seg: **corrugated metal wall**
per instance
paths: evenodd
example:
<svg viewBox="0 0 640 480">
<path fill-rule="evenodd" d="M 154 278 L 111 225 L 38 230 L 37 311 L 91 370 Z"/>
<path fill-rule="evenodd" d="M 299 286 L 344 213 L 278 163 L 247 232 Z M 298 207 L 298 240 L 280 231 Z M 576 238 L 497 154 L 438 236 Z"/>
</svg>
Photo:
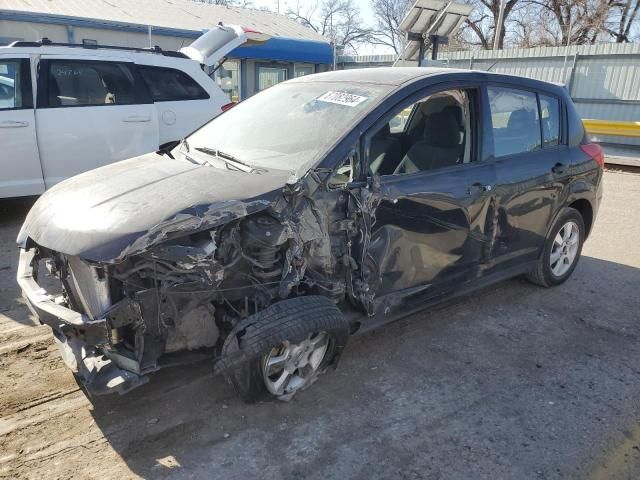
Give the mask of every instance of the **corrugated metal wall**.
<svg viewBox="0 0 640 480">
<path fill-rule="evenodd" d="M 448 61 L 450 67 L 459 68 L 468 68 L 517 75 L 566 84 L 582 118 L 627 121 L 640 121 L 640 44 L 601 44 L 597 45 L 562 47 L 544 47 L 529 49 L 510 49 L 498 51 L 478 51 L 448 52 L 443 55 Z M 640 139 L 617 137 L 601 137 L 599 141 L 625 145 L 640 145 Z"/>
</svg>

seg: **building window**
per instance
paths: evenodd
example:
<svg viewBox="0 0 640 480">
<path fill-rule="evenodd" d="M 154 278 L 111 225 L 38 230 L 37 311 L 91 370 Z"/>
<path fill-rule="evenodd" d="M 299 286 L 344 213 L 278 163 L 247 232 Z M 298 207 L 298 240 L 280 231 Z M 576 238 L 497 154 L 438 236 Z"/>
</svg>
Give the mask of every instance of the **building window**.
<svg viewBox="0 0 640 480">
<path fill-rule="evenodd" d="M 258 66 L 258 90 L 261 91 L 279 83 L 287 80 L 288 76 L 288 71 L 287 67 L 272 67 Z"/>
<path fill-rule="evenodd" d="M 236 102 L 240 101 L 241 94 L 240 89 L 240 60 L 228 60 L 223 63 L 223 65 L 216 70 L 214 77 L 215 81 L 217 84 L 229 98 L 232 102 Z"/>
<path fill-rule="evenodd" d="M 295 64 L 294 67 L 294 76 L 295 78 L 307 75 L 312 74 L 314 73 L 315 67 L 314 65 L 304 64 Z"/>
</svg>

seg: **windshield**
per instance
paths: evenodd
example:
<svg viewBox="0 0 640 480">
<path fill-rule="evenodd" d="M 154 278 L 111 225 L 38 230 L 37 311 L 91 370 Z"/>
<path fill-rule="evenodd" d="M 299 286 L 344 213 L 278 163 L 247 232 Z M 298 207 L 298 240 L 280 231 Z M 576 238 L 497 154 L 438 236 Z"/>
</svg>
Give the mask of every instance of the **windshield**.
<svg viewBox="0 0 640 480">
<path fill-rule="evenodd" d="M 218 152 L 257 169 L 273 169 L 290 171 L 295 178 L 303 174 L 326 154 L 330 148 L 352 128 L 354 121 L 375 106 L 388 90 L 389 86 L 336 83 L 291 82 L 278 85 L 253 96 L 210 122 L 187 139 L 190 155 L 202 157 L 204 151 Z"/>
</svg>

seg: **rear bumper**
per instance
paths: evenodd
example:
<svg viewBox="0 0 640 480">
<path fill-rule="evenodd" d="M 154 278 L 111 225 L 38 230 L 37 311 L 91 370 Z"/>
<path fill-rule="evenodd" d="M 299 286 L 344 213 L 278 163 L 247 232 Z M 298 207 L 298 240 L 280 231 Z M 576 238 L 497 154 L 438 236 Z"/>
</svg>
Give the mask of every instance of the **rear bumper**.
<svg viewBox="0 0 640 480">
<path fill-rule="evenodd" d="M 118 392 L 122 394 L 146 382 L 147 378 L 119 367 L 102 352 L 102 347 L 107 347 L 110 343 L 108 328 L 106 319 L 92 319 L 55 302 L 53 298 L 37 283 L 37 261 L 35 249 L 21 249 L 20 253 L 17 280 L 29 308 L 42 324 L 52 327 L 55 341 L 66 364 L 76 375 L 89 393 L 99 395 Z"/>
</svg>

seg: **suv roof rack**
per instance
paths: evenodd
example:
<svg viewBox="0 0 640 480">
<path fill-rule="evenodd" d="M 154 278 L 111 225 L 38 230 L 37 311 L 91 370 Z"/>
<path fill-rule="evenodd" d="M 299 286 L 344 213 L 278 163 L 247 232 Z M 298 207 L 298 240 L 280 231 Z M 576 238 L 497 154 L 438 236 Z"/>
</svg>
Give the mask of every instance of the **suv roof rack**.
<svg viewBox="0 0 640 480">
<path fill-rule="evenodd" d="M 103 49 L 120 50 L 147 53 L 155 53 L 170 57 L 183 58 L 189 58 L 183 53 L 175 51 L 167 51 L 163 50 L 157 45 L 151 48 L 124 47 L 122 46 L 104 45 L 98 44 L 97 41 L 89 39 L 83 39 L 83 43 L 79 44 L 52 42 L 48 37 L 44 37 L 37 41 L 15 41 L 8 45 L 10 47 L 31 47 L 54 46 L 58 46 L 75 48 L 94 49 Z"/>
</svg>

